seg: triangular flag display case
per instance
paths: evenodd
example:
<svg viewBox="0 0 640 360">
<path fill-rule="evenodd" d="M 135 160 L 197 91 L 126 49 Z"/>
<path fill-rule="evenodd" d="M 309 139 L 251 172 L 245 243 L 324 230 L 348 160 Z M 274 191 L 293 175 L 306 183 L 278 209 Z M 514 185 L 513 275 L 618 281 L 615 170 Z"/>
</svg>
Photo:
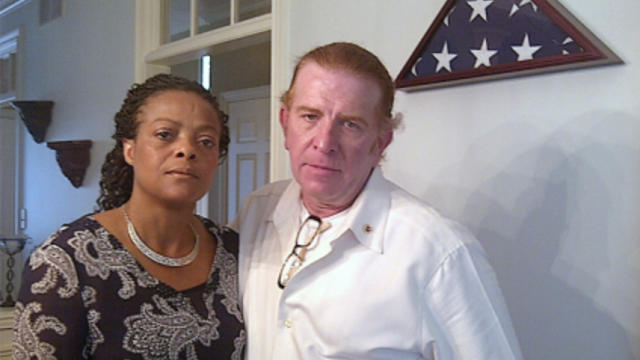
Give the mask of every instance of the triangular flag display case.
<svg viewBox="0 0 640 360">
<path fill-rule="evenodd" d="M 396 89 L 414 90 L 554 71 L 601 65 L 622 63 L 621 59 L 593 34 L 556 0 L 447 0 L 445 4 L 406 63 L 396 79 Z"/>
</svg>

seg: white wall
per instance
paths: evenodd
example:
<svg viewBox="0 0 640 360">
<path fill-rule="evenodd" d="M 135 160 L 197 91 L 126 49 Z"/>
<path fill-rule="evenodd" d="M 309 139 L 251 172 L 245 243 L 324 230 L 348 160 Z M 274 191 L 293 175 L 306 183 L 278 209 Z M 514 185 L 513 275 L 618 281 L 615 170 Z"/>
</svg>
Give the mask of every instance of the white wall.
<svg viewBox="0 0 640 360">
<path fill-rule="evenodd" d="M 52 122 L 47 132 L 45 141 L 57 141 L 87 139 L 92 140 L 91 163 L 81 187 L 76 189 L 63 175 L 55 160 L 55 152 L 47 147 L 45 143 L 38 144 L 25 132 L 23 155 L 24 175 L 23 204 L 28 213 L 28 226 L 25 233 L 34 239 L 34 244 L 40 243 L 61 225 L 93 211 L 99 191 L 100 168 L 106 153 L 112 146 L 113 116 L 119 108 L 128 88 L 133 81 L 134 60 L 134 28 L 135 2 L 127 0 L 108 1 L 88 0 L 64 0 L 63 17 L 41 26 L 38 22 L 38 1 L 31 1 L 1 18 L 0 35 L 20 27 L 23 32 L 22 75 L 24 80 L 22 95 L 23 100 L 51 100 L 55 102 Z"/>
<path fill-rule="evenodd" d="M 637 15 L 640 9 L 638 0 L 619 0 L 612 3 L 595 0 L 561 0 L 567 8 L 625 60 L 626 64 L 410 93 L 399 92 L 396 109 L 405 115 L 405 130 L 397 133 L 383 168 L 386 175 L 448 215 L 469 226 L 483 244 L 498 275 L 526 359 L 640 359 L 640 229 L 636 221 L 640 208 L 639 192 L 640 176 L 640 42 L 637 36 Z M 395 78 L 445 1 L 331 0 L 290 1 L 290 41 L 291 59 L 315 46 L 334 41 L 353 41 L 377 53 Z"/>
<path fill-rule="evenodd" d="M 566 7 L 623 58 L 626 65 L 551 74 L 428 91 L 398 94 L 397 109 L 405 114 L 405 130 L 397 134 L 383 169 L 390 178 L 472 229 L 486 249 L 497 271 L 526 359 L 635 359 L 640 357 L 640 235 L 640 227 L 635 221 L 640 209 L 640 197 L 635 185 L 640 183 L 639 107 L 640 89 L 640 42 L 636 34 L 640 4 L 635 0 L 619 0 L 614 3 L 591 0 L 562 0 Z M 32 1 L 0 20 L 0 35 L 22 26 L 25 41 L 23 57 L 24 100 L 53 100 L 56 104 L 46 141 L 92 139 L 91 162 L 82 188 L 74 189 L 56 165 L 54 152 L 26 135 L 24 142 L 24 204 L 29 213 L 28 234 L 39 243 L 60 225 L 92 210 L 98 195 L 99 169 L 107 150 L 112 147 L 113 118 L 133 78 L 134 2 L 129 0 L 66 0 L 63 18 L 39 27 L 37 1 Z M 290 0 L 290 50 L 292 59 L 314 46 L 337 40 L 354 41 L 374 51 L 386 64 L 395 77 L 445 1 L 403 0 Z"/>
</svg>

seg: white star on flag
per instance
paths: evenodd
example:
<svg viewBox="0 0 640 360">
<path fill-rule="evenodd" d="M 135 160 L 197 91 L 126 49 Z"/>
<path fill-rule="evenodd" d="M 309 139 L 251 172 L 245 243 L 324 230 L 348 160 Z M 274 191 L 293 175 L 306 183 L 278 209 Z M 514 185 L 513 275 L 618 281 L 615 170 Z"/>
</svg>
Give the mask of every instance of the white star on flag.
<svg viewBox="0 0 640 360">
<path fill-rule="evenodd" d="M 473 10 L 472 14 L 471 14 L 469 22 L 472 22 L 477 16 L 481 16 L 486 23 L 487 17 L 486 11 L 487 7 L 492 4 L 493 0 L 471 0 L 466 2 Z"/>
<path fill-rule="evenodd" d="M 480 49 L 469 49 L 476 58 L 476 61 L 473 68 L 477 68 L 483 65 L 488 67 L 491 66 L 490 58 L 498 52 L 497 50 L 489 50 L 487 46 L 487 40 L 488 39 L 484 38 Z"/>
<path fill-rule="evenodd" d="M 511 46 L 514 52 L 518 53 L 518 57 L 517 61 L 532 60 L 533 56 L 542 46 L 531 46 L 529 40 L 528 35 L 526 32 L 521 46 Z"/>
<path fill-rule="evenodd" d="M 519 6 L 522 7 L 527 4 L 531 4 L 532 7 L 534 11 L 537 11 L 538 8 L 536 4 L 530 0 L 522 0 Z"/>
<path fill-rule="evenodd" d="M 573 39 L 570 37 L 566 37 L 562 44 L 565 45 L 566 45 L 573 42 Z M 562 51 L 563 55 L 566 55 L 571 54 L 565 49 L 563 49 Z"/>
<path fill-rule="evenodd" d="M 451 13 L 453 13 L 456 8 L 457 7 L 453 6 L 445 18 L 443 22 L 446 26 L 449 26 L 449 15 L 450 17 Z"/>
<path fill-rule="evenodd" d="M 418 76 L 418 71 L 416 70 L 416 66 L 419 64 L 422 59 L 422 57 L 419 57 L 415 64 L 413 65 L 412 69 L 412 73 L 416 76 Z"/>
<path fill-rule="evenodd" d="M 510 12 L 509 17 L 512 17 L 515 13 L 519 11 L 521 9 L 517 6 L 519 5 L 513 4 L 512 8 Z"/>
<path fill-rule="evenodd" d="M 444 67 L 447 71 L 451 72 L 451 61 L 458 56 L 456 55 L 458 54 L 450 54 L 448 51 L 448 46 L 447 42 L 445 42 L 441 53 L 435 53 L 431 54 L 438 60 L 437 68 L 436 66 L 436 73 Z"/>
</svg>

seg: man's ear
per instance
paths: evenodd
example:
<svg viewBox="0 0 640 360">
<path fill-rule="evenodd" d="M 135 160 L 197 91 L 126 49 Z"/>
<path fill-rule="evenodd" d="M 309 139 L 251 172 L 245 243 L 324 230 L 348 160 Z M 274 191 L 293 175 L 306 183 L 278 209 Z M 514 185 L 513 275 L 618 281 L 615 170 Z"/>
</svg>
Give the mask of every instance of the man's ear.
<svg viewBox="0 0 640 360">
<path fill-rule="evenodd" d="M 123 151 L 123 156 L 126 163 L 132 166 L 133 166 L 135 157 L 135 140 L 131 139 L 122 139 Z"/>
<path fill-rule="evenodd" d="M 279 120 L 283 130 L 285 133 L 286 134 L 287 123 L 288 117 L 288 110 L 285 106 L 281 106 L 279 114 Z"/>
<path fill-rule="evenodd" d="M 287 134 L 288 122 L 289 112 L 287 108 L 283 105 L 280 109 L 279 115 L 279 119 L 285 138 L 285 149 L 287 149 L 288 151 Z"/>
<path fill-rule="evenodd" d="M 377 155 L 382 155 L 384 151 L 389 145 L 392 142 L 393 138 L 394 130 L 392 129 L 385 129 L 387 130 L 382 130 L 378 136 L 378 148 L 379 154 Z"/>
</svg>

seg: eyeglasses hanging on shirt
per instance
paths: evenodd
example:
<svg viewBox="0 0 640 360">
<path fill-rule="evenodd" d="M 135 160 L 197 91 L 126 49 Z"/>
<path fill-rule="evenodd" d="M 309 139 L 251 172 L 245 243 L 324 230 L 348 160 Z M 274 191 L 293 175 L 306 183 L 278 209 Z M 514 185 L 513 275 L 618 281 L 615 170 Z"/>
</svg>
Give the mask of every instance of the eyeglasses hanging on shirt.
<svg viewBox="0 0 640 360">
<path fill-rule="evenodd" d="M 323 222 L 320 218 L 314 215 L 309 215 L 302 223 L 296 234 L 294 246 L 291 252 L 286 258 L 282 265 L 278 279 L 278 286 L 283 290 L 289 281 L 304 263 L 307 250 L 314 241 L 320 234 L 331 226 L 331 224 L 327 222 Z M 310 236 L 301 236 L 303 233 Z"/>
</svg>

